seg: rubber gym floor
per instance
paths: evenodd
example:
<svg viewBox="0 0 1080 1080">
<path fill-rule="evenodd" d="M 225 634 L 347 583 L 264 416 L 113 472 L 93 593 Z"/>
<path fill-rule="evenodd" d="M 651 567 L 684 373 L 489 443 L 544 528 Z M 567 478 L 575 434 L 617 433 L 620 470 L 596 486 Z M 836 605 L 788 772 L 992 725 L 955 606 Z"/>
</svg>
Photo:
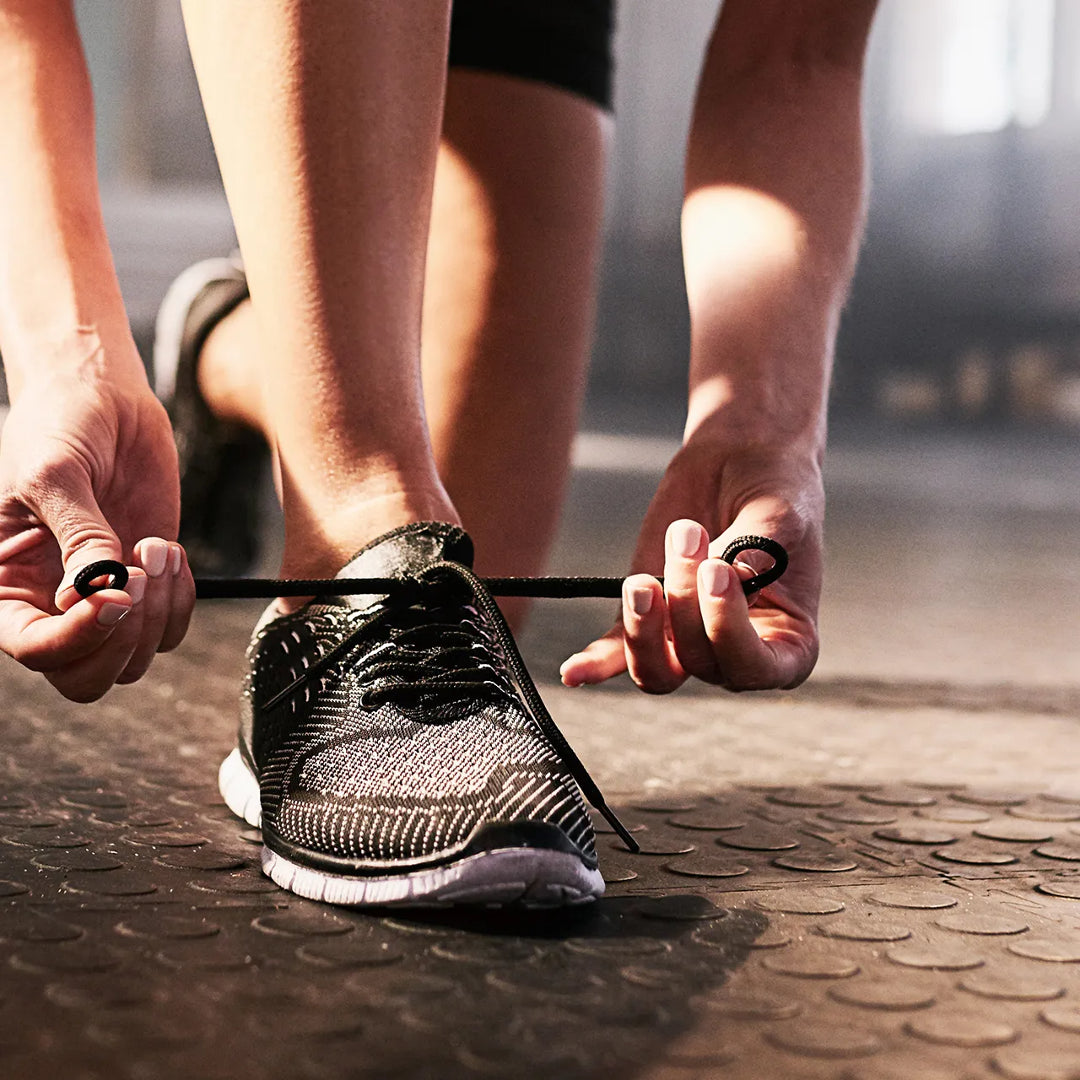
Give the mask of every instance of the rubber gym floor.
<svg viewBox="0 0 1080 1080">
<path fill-rule="evenodd" d="M 260 876 L 258 833 L 232 818 L 215 790 L 216 765 L 231 746 L 242 652 L 258 603 L 202 603 L 189 640 L 142 681 L 89 707 L 72 705 L 10 661 L 0 666 L 0 1070 L 16 1079 L 107 1080 L 523 1077 L 910 1080 L 1065 1080 L 1080 1077 L 1080 490 L 1071 485 L 1076 451 L 1067 441 L 920 436 L 838 444 L 830 457 L 829 566 L 822 617 L 823 657 L 813 678 L 797 692 L 734 696 L 692 686 L 667 699 L 645 696 L 625 683 L 571 691 L 557 685 L 558 661 L 608 624 L 611 602 L 542 602 L 522 645 L 551 711 L 643 846 L 631 857 L 608 831 L 598 837 L 609 892 L 601 902 L 567 913 L 348 911 L 299 900 Z M 621 569 L 666 447 L 596 436 L 583 440 L 553 572 L 606 573 Z"/>
</svg>

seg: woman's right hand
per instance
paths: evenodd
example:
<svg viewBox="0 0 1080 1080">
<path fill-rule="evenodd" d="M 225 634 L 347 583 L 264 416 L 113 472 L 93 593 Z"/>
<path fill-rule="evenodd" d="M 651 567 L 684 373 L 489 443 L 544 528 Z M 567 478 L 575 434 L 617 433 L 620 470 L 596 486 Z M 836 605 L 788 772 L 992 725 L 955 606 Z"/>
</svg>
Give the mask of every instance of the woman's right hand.
<svg viewBox="0 0 1080 1080">
<path fill-rule="evenodd" d="M 0 438 L 0 648 L 30 669 L 40 671 L 64 696 L 76 701 L 96 701 L 115 683 L 133 682 L 146 672 L 155 653 L 176 647 L 185 634 L 194 604 L 194 585 L 182 547 L 175 542 L 179 521 L 179 485 L 175 450 L 168 418 L 143 378 L 126 380 L 135 386 L 116 385 L 103 364 L 89 362 L 61 376 L 47 374 L 23 378 Z M 130 578 L 125 590 L 109 588 L 82 599 L 72 583 L 79 569 L 102 558 L 126 563 Z"/>
</svg>

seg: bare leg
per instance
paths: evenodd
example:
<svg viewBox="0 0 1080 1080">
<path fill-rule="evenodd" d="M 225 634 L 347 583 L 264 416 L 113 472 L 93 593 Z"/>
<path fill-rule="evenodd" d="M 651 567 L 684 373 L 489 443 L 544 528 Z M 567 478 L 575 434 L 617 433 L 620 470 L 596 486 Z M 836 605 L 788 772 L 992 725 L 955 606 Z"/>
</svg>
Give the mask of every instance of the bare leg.
<svg viewBox="0 0 1080 1080">
<path fill-rule="evenodd" d="M 425 252 L 445 77 L 449 0 L 417 0 L 401 5 L 335 4 L 333 19 L 318 0 L 185 0 L 184 8 L 195 65 L 244 256 L 257 326 L 265 426 L 277 451 L 286 524 L 284 574 L 327 574 L 337 569 L 360 545 L 396 525 L 423 519 L 457 520 L 434 466 L 424 417 L 419 372 L 420 325 Z"/>
<path fill-rule="evenodd" d="M 590 344 L 602 206 L 607 119 L 600 108 L 576 96 L 535 83 L 487 73 L 453 70 L 449 76 L 443 138 L 436 173 L 423 320 L 423 383 L 433 447 L 440 475 L 477 544 L 479 567 L 490 574 L 526 574 L 540 572 L 556 528 Z M 243 305 L 216 328 L 201 355 L 200 380 L 204 395 L 218 414 L 262 428 L 257 342 L 250 305 Z M 524 607 L 503 602 L 510 615 L 520 617 Z"/>
<path fill-rule="evenodd" d="M 533 82 L 486 73 L 453 70 L 449 79 L 442 145 L 437 170 L 423 319 L 423 380 L 432 440 L 440 473 L 477 545 L 479 567 L 490 574 L 533 574 L 542 569 L 558 520 L 592 334 L 595 282 L 602 209 L 606 121 L 603 110 L 579 97 Z M 520 617 L 524 609 L 504 601 L 504 610 Z"/>
</svg>

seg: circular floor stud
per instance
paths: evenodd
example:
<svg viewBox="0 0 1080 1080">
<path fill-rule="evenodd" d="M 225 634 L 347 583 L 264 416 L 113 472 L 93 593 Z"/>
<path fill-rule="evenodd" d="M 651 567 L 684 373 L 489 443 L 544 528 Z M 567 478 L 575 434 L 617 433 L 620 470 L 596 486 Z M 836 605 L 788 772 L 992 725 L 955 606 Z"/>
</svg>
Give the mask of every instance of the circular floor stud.
<svg viewBox="0 0 1080 1080">
<path fill-rule="evenodd" d="M 898 819 L 896 814 L 885 810 L 878 810 L 868 807 L 864 809 L 857 806 L 828 810 L 823 810 L 817 816 L 831 823 L 855 825 L 886 825 L 895 823 Z"/>
<path fill-rule="evenodd" d="M 769 851 L 777 851 L 792 850 L 800 846 L 800 840 L 789 830 L 780 827 L 763 824 L 752 823 L 743 828 L 735 830 L 716 838 L 716 843 L 727 847 L 744 850 Z"/>
<path fill-rule="evenodd" d="M 808 893 L 786 892 L 774 892 L 757 897 L 754 901 L 757 907 L 765 911 L 787 914 L 808 915 L 828 915 L 843 911 L 845 907 L 844 902 L 834 897 L 823 897 Z"/>
<path fill-rule="evenodd" d="M 115 1009 L 125 1010 L 165 1000 L 168 996 L 166 988 L 154 981 L 129 976 L 122 980 L 106 981 L 101 978 L 99 973 L 89 973 L 84 977 L 72 976 L 46 986 L 43 994 L 50 1002 L 63 1008 L 85 1011 L 101 1012 Z"/>
<path fill-rule="evenodd" d="M 939 910 L 954 907 L 959 903 L 960 896 L 950 896 L 933 887 L 917 883 L 876 888 L 869 896 L 872 901 L 883 906 L 919 910 Z"/>
<path fill-rule="evenodd" d="M 893 1050 L 885 1057 L 871 1059 L 867 1064 L 851 1066 L 842 1074 L 843 1080 L 959 1080 L 956 1070 L 930 1063 L 924 1051 L 917 1054 L 906 1054 Z"/>
<path fill-rule="evenodd" d="M 941 860 L 958 864 L 977 866 L 998 866 L 1014 864 L 1019 861 L 1018 857 L 1010 852 L 974 846 L 958 845 L 956 847 L 946 848 L 934 851 L 934 856 Z"/>
<path fill-rule="evenodd" d="M 931 1010 L 927 1014 L 909 1019 L 903 1027 L 910 1034 L 927 1042 L 939 1045 L 975 1049 L 1002 1045 L 1015 1041 L 1020 1033 L 1008 1023 L 989 1018 L 979 1013 L 950 1010 Z"/>
<path fill-rule="evenodd" d="M 209 843 L 209 839 L 201 834 L 179 830 L 157 831 L 149 830 L 129 833 L 123 836 L 124 842 L 139 847 L 186 848 L 198 847 Z"/>
<path fill-rule="evenodd" d="M 1045 1023 L 1057 1029 L 1073 1033 L 1080 1034 L 1080 1005 L 1072 1004 L 1062 1004 L 1046 1007 L 1040 1013 L 1040 1019 Z"/>
<path fill-rule="evenodd" d="M 742 876 L 749 872 L 748 867 L 732 859 L 717 855 L 696 854 L 665 865 L 665 869 L 677 875 L 702 878 L 729 878 Z"/>
<path fill-rule="evenodd" d="M 87 847 L 91 842 L 90 838 L 71 832 L 49 832 L 32 828 L 4 837 L 4 842 L 17 847 L 62 850 Z"/>
<path fill-rule="evenodd" d="M 852 959 L 832 953 L 813 953 L 806 950 L 783 950 L 775 954 L 767 954 L 761 960 L 762 966 L 775 973 L 803 979 L 840 979 L 851 978 L 859 973 L 860 965 Z"/>
<path fill-rule="evenodd" d="M 728 1019 L 748 1021 L 774 1021 L 791 1019 L 802 1012 L 803 1006 L 796 1000 L 763 993 L 759 994 L 720 993 L 714 997 L 703 999 L 700 1003 L 709 1009 L 709 1013 Z"/>
<path fill-rule="evenodd" d="M 85 936 L 85 931 L 79 927 L 54 918 L 31 911 L 5 916 L 0 926 L 0 937 L 10 941 L 22 942 L 55 943 L 75 941 Z"/>
<path fill-rule="evenodd" d="M 1007 808 L 1006 813 L 1020 819 L 1056 823 L 1075 822 L 1080 821 L 1080 806 L 1034 800 L 1021 806 Z"/>
<path fill-rule="evenodd" d="M 791 943 L 791 936 L 778 926 L 771 926 L 749 943 L 748 947 L 752 949 L 772 949 L 782 947 Z"/>
<path fill-rule="evenodd" d="M 1044 858 L 1068 862 L 1080 862 L 1080 844 L 1057 842 L 1059 843 L 1044 843 L 1034 848 L 1034 853 Z"/>
<path fill-rule="evenodd" d="M 691 812 L 678 814 L 668 817 L 668 823 L 674 827 L 693 830 L 720 831 L 739 829 L 747 825 L 749 819 L 734 811 L 718 806 L 712 807 L 706 806 Z"/>
<path fill-rule="evenodd" d="M 981 825 L 973 830 L 975 836 L 986 840 L 1002 842 L 1031 843 L 1047 842 L 1053 839 L 1054 830 L 1036 822 L 1027 822 L 1016 819 L 1005 819 Z"/>
<path fill-rule="evenodd" d="M 91 872 L 104 872 L 121 869 L 123 865 L 121 861 L 110 855 L 99 854 L 83 847 L 69 850 L 55 851 L 36 856 L 31 860 L 35 866 L 49 870 Z"/>
<path fill-rule="evenodd" d="M 836 1001 L 865 1008 L 886 1011 L 904 1011 L 928 1008 L 937 1002 L 937 994 L 925 987 L 910 986 L 897 979 L 858 979 L 829 988 L 828 995 Z"/>
<path fill-rule="evenodd" d="M 1054 981 L 996 973 L 992 971 L 982 971 L 963 977 L 959 982 L 959 986 L 966 991 L 984 998 L 1008 1001 L 1048 1001 L 1062 997 L 1066 992 L 1065 987 Z"/>
<path fill-rule="evenodd" d="M 668 953 L 672 948 L 667 942 L 649 937 L 598 938 L 594 939 L 584 938 L 570 938 L 565 943 L 565 947 L 572 952 L 599 957 L 611 957 L 617 959 L 627 959 Z"/>
<path fill-rule="evenodd" d="M 963 791 L 952 793 L 951 798 L 958 802 L 993 807 L 1005 807 L 1018 806 L 1026 802 L 1030 797 L 1029 793 L 1002 791 L 991 789 L 977 789 L 969 788 Z"/>
<path fill-rule="evenodd" d="M 1035 889 L 1043 894 L 1056 897 L 1071 899 L 1080 899 L 1080 879 L 1059 879 L 1036 884 Z"/>
<path fill-rule="evenodd" d="M 1000 1051 L 991 1058 L 991 1064 L 995 1071 L 1007 1080 L 1080 1080 L 1080 1061 L 1075 1053 L 1049 1052 L 1018 1047 L 1013 1049 Z"/>
<path fill-rule="evenodd" d="M 876 829 L 873 835 L 879 839 L 901 844 L 930 845 L 939 845 L 953 843 L 959 839 L 960 835 L 953 830 L 920 825 L 906 825 L 900 826 Z"/>
<path fill-rule="evenodd" d="M 301 937 L 318 937 L 351 933 L 355 928 L 355 923 L 348 919 L 335 915 L 331 910 L 292 910 L 260 916 L 252 920 L 252 927 L 265 933 Z"/>
<path fill-rule="evenodd" d="M 789 855 L 778 856 L 772 860 L 773 865 L 788 870 L 811 873 L 841 873 L 857 869 L 858 865 L 855 861 L 845 856 L 831 852 L 818 853 L 800 852 Z"/>
<path fill-rule="evenodd" d="M 772 791 L 765 796 L 767 802 L 783 806 L 797 808 L 828 808 L 841 806 L 845 800 L 844 794 L 833 791 L 809 788 L 790 788 Z"/>
<path fill-rule="evenodd" d="M 13 954 L 10 959 L 11 966 L 22 971 L 52 974 L 74 974 L 107 972 L 120 967 L 123 958 L 117 951 L 103 946 L 76 942 L 67 944 L 29 946 Z"/>
<path fill-rule="evenodd" d="M 118 870 L 105 873 L 86 873 L 73 875 L 64 882 L 64 889 L 72 893 L 108 897 L 127 897 L 152 895 L 158 891 L 158 886 L 150 875 L 135 871 Z"/>
<path fill-rule="evenodd" d="M 854 941 L 877 942 L 893 942 L 905 940 L 911 937 L 911 930 L 904 926 L 868 916 L 856 917 L 845 916 L 816 928 L 819 934 L 827 937 Z"/>
<path fill-rule="evenodd" d="M 316 941 L 300 946 L 296 952 L 298 958 L 317 967 L 332 969 L 347 969 L 381 967 L 397 963 L 403 959 L 404 953 L 387 942 L 374 939 L 334 939 L 327 941 Z"/>
<path fill-rule="evenodd" d="M 212 943 L 198 942 L 177 943 L 161 949 L 156 955 L 157 960 L 166 967 L 180 971 L 231 972 L 257 966 L 259 962 L 250 949 L 239 943 L 215 939 Z"/>
<path fill-rule="evenodd" d="M 1062 938 L 1038 937 L 1026 937 L 1007 946 L 1009 952 L 1024 958 L 1051 963 L 1080 963 L 1080 940 L 1062 935 Z"/>
<path fill-rule="evenodd" d="M 937 806 L 917 809 L 915 812 L 920 818 L 959 824 L 972 824 L 990 821 L 993 816 L 988 812 L 974 807 L 951 804 L 943 804 Z"/>
<path fill-rule="evenodd" d="M 877 1053 L 883 1044 L 874 1033 L 853 1027 L 796 1021 L 765 1032 L 765 1039 L 776 1047 L 794 1053 L 816 1058 L 843 1059 L 864 1057 Z"/>
<path fill-rule="evenodd" d="M 209 938 L 217 935 L 222 931 L 220 926 L 204 917 L 172 915 L 155 911 L 134 912 L 116 924 L 116 930 L 120 935 L 155 940 L 188 940 Z"/>
<path fill-rule="evenodd" d="M 859 798 L 864 801 L 879 805 L 903 807 L 924 807 L 933 805 L 938 801 L 934 796 L 918 789 L 895 787 L 860 793 Z"/>
<path fill-rule="evenodd" d="M 160 865 L 175 868 L 215 872 L 239 870 L 251 864 L 249 860 L 235 856 L 224 851 L 203 847 L 202 848 L 171 851 L 157 857 L 156 862 Z"/>
<path fill-rule="evenodd" d="M 536 965 L 501 967 L 485 974 L 485 982 L 501 991 L 527 994 L 531 998 L 550 1000 L 552 995 L 557 995 L 559 999 L 607 994 L 605 981 L 597 975 L 576 968 L 542 962 Z M 331 942 L 323 946 L 330 952 Z"/>
<path fill-rule="evenodd" d="M 893 947 L 886 951 L 887 958 L 894 963 L 907 967 L 940 971 L 962 971 L 980 967 L 985 963 L 984 958 L 968 950 L 943 944 L 912 943 Z"/>
<path fill-rule="evenodd" d="M 651 833 L 639 838 L 639 851 L 632 854 L 636 856 L 646 856 L 653 857 L 689 854 L 697 850 L 695 844 L 657 838 Z M 617 840 L 611 846 L 613 850 L 622 853 L 626 853 L 626 848 L 621 840 Z"/>
<path fill-rule="evenodd" d="M 691 935 L 691 941 L 697 945 L 727 950 L 736 949 L 766 949 L 782 947 L 790 942 L 790 936 L 778 928 L 767 927 L 752 941 L 747 941 L 744 928 L 741 924 L 718 921 L 706 923 L 694 929 Z"/>
<path fill-rule="evenodd" d="M 961 911 L 947 913 L 936 920 L 936 925 L 944 929 L 963 934 L 992 936 L 997 935 L 1014 935 L 1023 933 L 1030 928 L 1027 922 L 1010 916 L 988 913 L 975 913 Z"/>
</svg>

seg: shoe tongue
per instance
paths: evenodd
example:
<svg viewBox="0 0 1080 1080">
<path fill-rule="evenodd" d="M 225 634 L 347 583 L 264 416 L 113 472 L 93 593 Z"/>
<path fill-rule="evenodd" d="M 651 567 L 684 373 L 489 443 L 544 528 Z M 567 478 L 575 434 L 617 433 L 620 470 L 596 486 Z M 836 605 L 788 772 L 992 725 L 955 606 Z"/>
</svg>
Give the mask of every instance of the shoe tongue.
<svg viewBox="0 0 1080 1080">
<path fill-rule="evenodd" d="M 381 536 L 362 549 L 337 573 L 336 578 L 369 578 L 413 576 L 432 563 L 445 560 L 472 566 L 474 554 L 472 541 L 465 531 L 453 524 L 438 522 L 422 522 L 401 527 Z M 349 607 L 368 607 L 375 598 L 369 594 L 341 598 Z"/>
</svg>

